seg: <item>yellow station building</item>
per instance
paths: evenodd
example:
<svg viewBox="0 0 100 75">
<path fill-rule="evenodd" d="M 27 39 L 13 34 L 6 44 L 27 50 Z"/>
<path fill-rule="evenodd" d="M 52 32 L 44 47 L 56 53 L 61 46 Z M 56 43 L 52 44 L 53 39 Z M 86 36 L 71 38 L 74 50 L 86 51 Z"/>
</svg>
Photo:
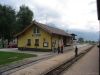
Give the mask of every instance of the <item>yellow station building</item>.
<svg viewBox="0 0 100 75">
<path fill-rule="evenodd" d="M 34 20 L 32 23 L 21 32 L 16 35 L 18 40 L 17 42 L 18 44 L 18 49 L 21 50 L 27 50 L 42 51 L 52 51 L 53 49 L 57 49 L 59 45 L 60 48 L 63 44 L 63 46 L 72 45 L 73 43 L 73 39 L 72 35 L 71 35 L 68 33 L 67 33 L 63 30 L 57 28 L 51 27 L 47 25 L 37 22 Z"/>
</svg>

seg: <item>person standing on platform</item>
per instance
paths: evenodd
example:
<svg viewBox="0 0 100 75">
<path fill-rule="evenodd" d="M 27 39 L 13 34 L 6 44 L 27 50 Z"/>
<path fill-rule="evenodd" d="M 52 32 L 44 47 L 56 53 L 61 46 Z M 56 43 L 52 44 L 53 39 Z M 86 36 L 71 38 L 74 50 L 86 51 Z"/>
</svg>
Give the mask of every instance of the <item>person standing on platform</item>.
<svg viewBox="0 0 100 75">
<path fill-rule="evenodd" d="M 76 45 L 75 52 L 75 57 L 79 56 L 78 55 L 78 49 Z"/>
<path fill-rule="evenodd" d="M 58 45 L 58 55 L 60 52 L 60 47 Z"/>
<path fill-rule="evenodd" d="M 63 53 L 63 44 L 61 47 L 61 53 Z"/>
</svg>

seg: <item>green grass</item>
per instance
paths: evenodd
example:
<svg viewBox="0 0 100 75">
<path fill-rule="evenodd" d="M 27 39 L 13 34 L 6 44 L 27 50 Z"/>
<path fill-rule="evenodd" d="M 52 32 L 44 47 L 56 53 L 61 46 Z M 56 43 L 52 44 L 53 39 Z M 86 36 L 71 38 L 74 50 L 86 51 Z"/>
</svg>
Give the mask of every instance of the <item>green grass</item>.
<svg viewBox="0 0 100 75">
<path fill-rule="evenodd" d="M 38 56 L 34 54 L 29 54 L 21 53 L 9 52 L 0 51 L 0 65 L 2 65 L 10 63 L 16 61 L 21 60 L 25 58 L 34 57 Z"/>
</svg>

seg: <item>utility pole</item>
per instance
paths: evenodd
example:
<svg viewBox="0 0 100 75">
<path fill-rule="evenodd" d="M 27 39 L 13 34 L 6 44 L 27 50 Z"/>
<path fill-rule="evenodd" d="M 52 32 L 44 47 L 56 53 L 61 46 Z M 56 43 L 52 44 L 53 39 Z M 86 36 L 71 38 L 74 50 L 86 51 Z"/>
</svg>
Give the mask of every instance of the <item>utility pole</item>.
<svg viewBox="0 0 100 75">
<path fill-rule="evenodd" d="M 97 10 L 98 16 L 99 26 L 99 30 L 100 28 L 100 0 L 97 0 Z M 100 29 L 99 31 L 99 42 L 98 40 L 100 46 Z"/>
</svg>

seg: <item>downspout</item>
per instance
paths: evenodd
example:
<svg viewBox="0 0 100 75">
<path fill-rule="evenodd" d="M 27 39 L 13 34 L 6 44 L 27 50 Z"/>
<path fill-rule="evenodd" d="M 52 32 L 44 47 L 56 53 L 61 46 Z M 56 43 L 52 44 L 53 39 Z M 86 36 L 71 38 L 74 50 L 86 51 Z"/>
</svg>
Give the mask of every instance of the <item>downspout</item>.
<svg viewBox="0 0 100 75">
<path fill-rule="evenodd" d="M 17 37 L 17 48 L 18 46 L 18 35 Z"/>
<path fill-rule="evenodd" d="M 52 50 L 52 33 L 51 35 L 51 52 Z"/>
</svg>

